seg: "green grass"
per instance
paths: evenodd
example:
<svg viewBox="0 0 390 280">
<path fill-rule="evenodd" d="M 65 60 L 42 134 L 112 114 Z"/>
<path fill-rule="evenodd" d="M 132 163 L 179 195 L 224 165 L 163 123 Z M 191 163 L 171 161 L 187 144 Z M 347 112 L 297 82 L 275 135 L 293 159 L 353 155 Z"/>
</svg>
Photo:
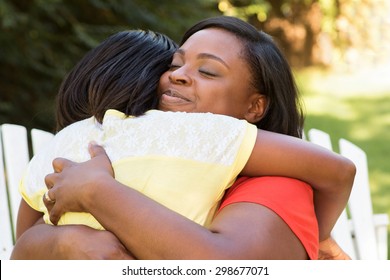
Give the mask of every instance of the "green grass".
<svg viewBox="0 0 390 280">
<path fill-rule="evenodd" d="M 300 91 L 302 95 L 306 113 L 305 131 L 311 128 L 317 128 L 330 134 L 334 150 L 338 151 L 338 139 L 344 138 L 352 142 L 364 150 L 367 154 L 371 192 L 374 213 L 390 213 L 390 82 L 387 76 L 390 71 L 390 66 L 358 71 L 353 74 L 324 71 L 317 69 L 310 69 L 295 72 Z M 390 228 L 389 233 L 389 244 L 390 242 Z"/>
</svg>

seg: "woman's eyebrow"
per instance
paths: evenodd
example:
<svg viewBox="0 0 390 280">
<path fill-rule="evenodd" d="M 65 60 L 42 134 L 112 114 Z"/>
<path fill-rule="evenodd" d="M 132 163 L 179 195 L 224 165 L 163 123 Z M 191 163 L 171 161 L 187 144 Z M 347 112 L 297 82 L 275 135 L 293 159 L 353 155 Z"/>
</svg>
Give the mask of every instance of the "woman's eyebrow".
<svg viewBox="0 0 390 280">
<path fill-rule="evenodd" d="M 219 57 L 212 54 L 206 53 L 200 53 L 197 57 L 200 59 L 212 59 L 217 61 L 221 63 L 227 67 L 228 69 L 230 68 L 226 62 Z"/>
<path fill-rule="evenodd" d="M 226 67 L 229 69 L 231 69 L 230 68 L 226 62 L 222 59 L 219 57 L 212 54 L 206 53 L 201 53 L 197 55 L 198 60 L 199 59 L 212 59 L 217 61 L 221 63 Z M 183 56 L 185 55 L 185 50 L 181 49 L 179 49 L 174 53 Z"/>
</svg>

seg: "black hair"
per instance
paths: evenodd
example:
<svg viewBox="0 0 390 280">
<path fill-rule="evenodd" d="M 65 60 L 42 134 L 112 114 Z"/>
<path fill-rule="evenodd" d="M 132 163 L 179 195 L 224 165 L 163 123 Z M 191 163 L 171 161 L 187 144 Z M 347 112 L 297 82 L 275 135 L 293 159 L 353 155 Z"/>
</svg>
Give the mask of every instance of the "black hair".
<svg viewBox="0 0 390 280">
<path fill-rule="evenodd" d="M 167 70 L 177 46 L 173 41 L 166 36 L 152 31 L 132 30 L 115 33 L 86 54 L 68 74 L 61 84 L 57 97 L 57 131 L 74 122 L 93 116 L 101 123 L 107 109 L 116 109 L 128 115 L 140 116 L 148 110 L 157 108 L 158 101 L 156 92 L 160 76 Z"/>
</svg>

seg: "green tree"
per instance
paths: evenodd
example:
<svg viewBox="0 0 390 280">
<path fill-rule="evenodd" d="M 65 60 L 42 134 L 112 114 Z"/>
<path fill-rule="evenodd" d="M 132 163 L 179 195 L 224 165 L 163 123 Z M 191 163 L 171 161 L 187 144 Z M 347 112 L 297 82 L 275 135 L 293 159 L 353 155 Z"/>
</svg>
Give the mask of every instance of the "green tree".
<svg viewBox="0 0 390 280">
<path fill-rule="evenodd" d="M 123 0 L 0 0 L 0 124 L 5 122 L 21 124 L 29 128 L 35 127 L 51 131 L 54 126 L 54 103 L 56 92 L 63 77 L 82 56 L 104 38 L 119 30 L 137 28 L 154 30 L 167 34 L 177 41 L 185 29 L 201 18 L 219 14 L 215 0 L 182 1 L 178 0 L 165 1 Z"/>
</svg>

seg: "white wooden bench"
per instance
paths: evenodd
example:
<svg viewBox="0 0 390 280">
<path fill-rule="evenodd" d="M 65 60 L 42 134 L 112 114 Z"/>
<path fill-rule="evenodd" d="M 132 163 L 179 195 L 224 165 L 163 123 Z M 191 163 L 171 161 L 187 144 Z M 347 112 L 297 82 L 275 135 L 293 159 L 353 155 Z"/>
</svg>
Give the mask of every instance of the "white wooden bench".
<svg viewBox="0 0 390 280">
<path fill-rule="evenodd" d="M 388 260 L 388 231 L 389 219 L 388 214 L 374 214 L 373 211 L 370 191 L 369 176 L 366 153 L 360 148 L 346 139 L 340 139 L 338 143 L 341 154 L 350 159 L 355 163 L 357 170 L 353 187 L 347 206 L 337 222 L 333 230 L 332 235 L 342 248 L 350 255 L 352 259 L 375 260 Z M 308 132 L 308 137 L 310 141 L 326 148 L 332 150 L 331 136 L 323 131 L 316 129 L 310 129 Z"/>
<path fill-rule="evenodd" d="M 36 129 L 31 129 L 32 153 L 29 152 L 28 137 L 26 128 L 20 125 L 6 124 L 0 125 L 0 259 L 8 259 L 14 246 L 17 214 L 21 198 L 18 189 L 19 182 L 32 154 L 34 154 L 50 140 L 53 136 L 51 133 Z"/>
</svg>

